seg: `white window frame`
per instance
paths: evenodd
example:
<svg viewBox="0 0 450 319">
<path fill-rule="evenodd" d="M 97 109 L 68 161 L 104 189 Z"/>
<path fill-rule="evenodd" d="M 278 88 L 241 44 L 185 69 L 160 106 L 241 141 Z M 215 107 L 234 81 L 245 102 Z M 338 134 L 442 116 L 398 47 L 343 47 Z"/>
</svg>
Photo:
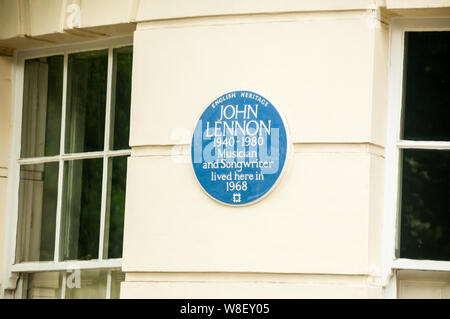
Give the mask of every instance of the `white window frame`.
<svg viewBox="0 0 450 319">
<path fill-rule="evenodd" d="M 400 140 L 402 120 L 403 97 L 404 79 L 403 75 L 404 59 L 404 47 L 405 31 L 450 31 L 450 18 L 392 18 L 391 22 L 388 100 L 387 137 L 385 153 L 385 172 L 383 241 L 382 246 L 383 270 L 384 274 L 389 280 L 385 285 L 384 296 L 388 298 L 397 298 L 396 277 L 396 270 L 417 270 L 450 271 L 450 261 L 419 260 L 396 257 L 396 250 L 398 246 L 400 220 L 399 199 L 401 182 L 400 178 L 401 166 L 399 154 L 402 149 L 425 149 L 450 150 L 450 142 L 438 141 L 422 141 Z"/>
<path fill-rule="evenodd" d="M 121 270 L 122 264 L 122 258 L 108 259 L 103 259 L 106 210 L 106 202 L 108 170 L 108 159 L 112 157 L 131 155 L 131 149 L 123 150 L 109 150 L 110 131 L 112 74 L 113 70 L 113 49 L 133 45 L 133 36 L 127 36 L 118 37 L 66 45 L 27 50 L 15 51 L 13 61 L 13 87 L 12 120 L 10 155 L 8 174 L 8 179 L 5 233 L 5 242 L 1 296 L 5 296 L 5 290 L 18 290 L 18 279 L 20 273 L 30 273 L 48 271 L 63 271 L 63 278 L 62 285 L 66 283 L 67 270 L 76 268 L 82 270 L 104 269 L 108 271 L 106 298 L 110 299 L 111 273 L 115 270 Z M 97 50 L 108 49 L 107 89 L 104 150 L 100 151 L 71 154 L 65 154 L 65 132 L 68 55 L 73 53 Z M 60 261 L 59 250 L 61 212 L 63 177 L 63 160 L 87 159 L 88 158 L 103 158 L 102 192 L 100 217 L 101 221 L 100 228 L 99 254 L 98 259 L 88 260 L 76 260 Z M 55 156 L 28 158 L 20 159 L 24 71 L 25 60 L 54 55 L 64 55 L 60 150 L 60 154 Z M 20 164 L 38 164 L 45 162 L 59 162 L 58 187 L 58 196 L 56 217 L 55 246 L 54 261 L 30 262 L 15 263 L 20 174 Z M 64 296 L 65 289 L 61 289 L 62 298 Z"/>
</svg>

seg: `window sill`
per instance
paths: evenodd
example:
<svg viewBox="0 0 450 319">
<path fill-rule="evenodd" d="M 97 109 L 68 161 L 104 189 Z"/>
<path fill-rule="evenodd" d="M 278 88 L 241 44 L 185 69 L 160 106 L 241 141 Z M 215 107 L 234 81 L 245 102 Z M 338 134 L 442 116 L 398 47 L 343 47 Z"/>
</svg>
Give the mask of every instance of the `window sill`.
<svg viewBox="0 0 450 319">
<path fill-rule="evenodd" d="M 116 268 L 120 269 L 122 265 L 122 261 L 121 257 L 116 259 L 97 260 L 78 260 L 55 262 L 26 262 L 12 265 L 11 270 L 13 272 L 27 272 L 50 271 L 64 271 L 70 269 L 105 269 Z"/>
<path fill-rule="evenodd" d="M 436 271 L 450 271 L 450 261 L 423 260 L 418 260 L 401 258 L 393 260 L 392 267 L 393 269 L 404 270 L 415 270 Z"/>
</svg>

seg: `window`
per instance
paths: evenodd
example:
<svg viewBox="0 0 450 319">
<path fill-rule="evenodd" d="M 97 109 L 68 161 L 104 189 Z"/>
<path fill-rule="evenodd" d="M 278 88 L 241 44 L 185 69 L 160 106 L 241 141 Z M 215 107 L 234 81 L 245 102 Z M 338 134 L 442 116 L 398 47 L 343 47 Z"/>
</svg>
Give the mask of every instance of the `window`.
<svg viewBox="0 0 450 319">
<path fill-rule="evenodd" d="M 21 97 L 16 104 L 21 111 L 20 146 L 17 150 L 17 173 L 16 218 L 15 250 L 11 272 L 20 274 L 15 297 L 32 298 L 119 298 L 120 283 L 124 278 L 121 267 L 125 206 L 127 159 L 131 152 L 128 144 L 130 116 L 132 60 L 133 51 L 129 37 L 63 48 L 19 53 L 17 59 L 18 67 L 16 83 L 21 83 Z"/>
<path fill-rule="evenodd" d="M 450 25 L 446 19 L 418 19 L 414 20 L 394 19 L 392 23 L 389 100 L 388 131 L 386 150 L 385 224 L 385 236 L 384 253 L 385 267 L 395 270 L 407 270 L 450 271 L 450 76 Z"/>
<path fill-rule="evenodd" d="M 404 86 L 403 121 L 401 137 L 401 174 L 400 237 L 398 254 L 400 258 L 443 260 L 450 261 L 450 149 L 443 149 L 438 147 L 439 142 L 450 142 L 450 31 L 433 31 L 425 32 L 407 31 L 405 35 L 404 72 Z"/>
</svg>

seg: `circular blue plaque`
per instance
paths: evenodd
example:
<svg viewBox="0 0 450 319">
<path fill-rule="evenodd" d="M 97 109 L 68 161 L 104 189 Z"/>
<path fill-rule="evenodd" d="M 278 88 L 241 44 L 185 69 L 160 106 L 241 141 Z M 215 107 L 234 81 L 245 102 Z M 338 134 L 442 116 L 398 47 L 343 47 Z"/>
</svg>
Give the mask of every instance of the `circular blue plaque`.
<svg viewBox="0 0 450 319">
<path fill-rule="evenodd" d="M 227 205 L 242 206 L 255 202 L 267 195 L 275 185 L 281 174 L 285 165 L 287 152 L 287 134 L 283 119 L 273 105 L 267 99 L 260 95 L 249 91 L 233 91 L 220 96 L 211 103 L 202 114 L 195 128 L 191 145 L 191 158 L 194 171 L 198 181 L 207 194 L 216 200 Z"/>
</svg>

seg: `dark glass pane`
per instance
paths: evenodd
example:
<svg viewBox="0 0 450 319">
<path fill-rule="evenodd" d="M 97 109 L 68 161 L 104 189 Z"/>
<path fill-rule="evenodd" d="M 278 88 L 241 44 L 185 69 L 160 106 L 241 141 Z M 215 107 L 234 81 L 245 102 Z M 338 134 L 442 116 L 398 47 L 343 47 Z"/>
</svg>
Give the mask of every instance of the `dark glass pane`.
<svg viewBox="0 0 450 319">
<path fill-rule="evenodd" d="M 101 50 L 74 54 L 70 54 L 68 60 L 68 74 L 66 118 L 65 147 L 65 153 L 99 151 L 104 149 L 105 116 L 106 104 L 107 71 L 108 59 L 108 50 Z"/>
<path fill-rule="evenodd" d="M 34 59 L 25 61 L 23 106 L 22 117 L 22 130 L 21 157 L 35 157 L 56 155 L 59 154 L 61 123 L 62 95 L 63 71 L 63 56 L 54 56 L 50 57 Z"/>
<path fill-rule="evenodd" d="M 450 260 L 450 151 L 426 150 L 403 150 L 403 157 L 401 218 L 400 258 L 443 260 Z"/>
<path fill-rule="evenodd" d="M 52 261 L 54 256 L 57 198 L 58 176 L 59 165 L 58 162 L 51 163 L 30 165 L 22 165 L 20 172 L 19 199 L 19 208 L 17 238 L 16 262 L 29 261 Z"/>
<path fill-rule="evenodd" d="M 103 159 L 89 159 L 68 161 L 64 163 L 64 185 L 63 192 L 61 253 L 64 260 L 72 260 L 76 259 L 85 260 L 98 258 L 100 219 L 101 203 L 102 181 Z"/>
<path fill-rule="evenodd" d="M 115 150 L 120 149 L 125 149 L 129 148 L 130 111 L 131 97 L 131 81 L 132 69 L 133 47 L 131 46 L 114 49 L 114 54 L 113 83 L 112 90 L 113 94 L 112 98 L 111 115 L 111 125 L 112 129 L 110 147 Z"/>
<path fill-rule="evenodd" d="M 109 196 L 108 201 L 109 221 L 108 233 L 108 253 L 107 258 L 121 258 L 122 256 L 123 235 L 125 207 L 126 182 L 127 164 L 127 157 L 115 157 L 110 159 L 110 184 L 108 192 Z"/>
<path fill-rule="evenodd" d="M 405 63 L 406 71 L 405 76 L 404 113 L 404 123 L 403 138 L 411 140 L 450 140 L 450 32 L 407 32 L 405 46 Z"/>
</svg>

